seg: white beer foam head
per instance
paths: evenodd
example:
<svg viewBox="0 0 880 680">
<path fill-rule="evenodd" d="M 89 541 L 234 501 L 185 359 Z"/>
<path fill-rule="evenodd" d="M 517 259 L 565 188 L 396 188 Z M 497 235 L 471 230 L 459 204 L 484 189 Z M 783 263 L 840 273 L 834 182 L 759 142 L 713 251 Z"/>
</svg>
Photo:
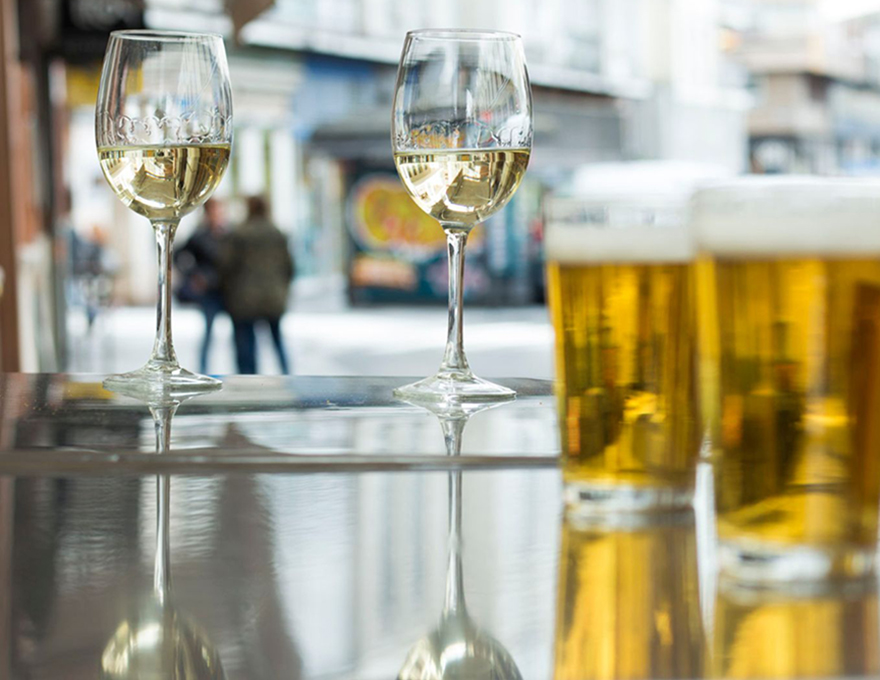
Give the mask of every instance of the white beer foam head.
<svg viewBox="0 0 880 680">
<path fill-rule="evenodd" d="M 590 205 L 598 211 L 607 209 L 611 217 L 607 220 L 562 220 L 549 217 L 545 229 L 544 248 L 546 260 L 563 264 L 594 263 L 678 263 L 691 261 L 695 254 L 695 243 L 682 206 L 674 202 L 670 204 L 645 202 L 638 204 L 631 201 L 594 201 Z M 645 216 L 651 214 L 654 209 L 658 210 L 658 219 L 653 223 L 646 223 Z"/>
<path fill-rule="evenodd" d="M 750 177 L 702 188 L 694 194 L 691 204 L 691 223 L 698 247 L 701 251 L 720 256 L 862 256 L 880 254 L 880 181 L 861 179 L 793 177 Z"/>
</svg>

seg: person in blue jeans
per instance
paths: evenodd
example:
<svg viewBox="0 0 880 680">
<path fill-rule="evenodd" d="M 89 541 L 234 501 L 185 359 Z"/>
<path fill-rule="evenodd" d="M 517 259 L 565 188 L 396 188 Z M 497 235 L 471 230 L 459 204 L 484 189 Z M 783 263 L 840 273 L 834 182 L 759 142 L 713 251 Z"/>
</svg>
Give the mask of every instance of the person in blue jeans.
<svg viewBox="0 0 880 680">
<path fill-rule="evenodd" d="M 201 373 L 208 373 L 208 359 L 212 337 L 212 330 L 215 318 L 225 309 L 220 284 L 219 261 L 222 244 L 227 234 L 222 203 L 214 199 L 209 199 L 203 206 L 203 220 L 183 246 L 175 254 L 175 262 L 182 275 L 182 284 L 177 290 L 178 299 L 182 302 L 194 302 L 199 306 L 204 318 L 205 330 L 200 348 L 199 369 Z"/>
<path fill-rule="evenodd" d="M 224 245 L 220 275 L 224 303 L 233 323 L 236 358 L 239 374 L 254 374 L 258 372 L 256 333 L 257 325 L 268 325 L 282 373 L 290 374 L 290 366 L 281 330 L 281 321 L 286 310 L 291 281 L 294 274 L 294 263 L 288 247 L 287 238 L 268 218 L 268 205 L 262 197 L 254 196 L 247 199 L 247 218 L 227 239 Z"/>
</svg>

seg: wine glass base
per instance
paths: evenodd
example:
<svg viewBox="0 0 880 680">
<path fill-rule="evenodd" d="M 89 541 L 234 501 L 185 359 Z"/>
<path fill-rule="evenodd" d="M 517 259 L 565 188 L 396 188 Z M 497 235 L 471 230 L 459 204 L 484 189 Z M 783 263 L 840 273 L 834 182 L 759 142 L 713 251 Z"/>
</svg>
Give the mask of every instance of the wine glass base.
<svg viewBox="0 0 880 680">
<path fill-rule="evenodd" d="M 469 372 L 442 371 L 433 376 L 395 389 L 394 396 L 410 402 L 426 402 L 430 403 L 447 402 L 497 402 L 513 400 L 516 395 L 515 391 L 480 378 Z"/>
<path fill-rule="evenodd" d="M 169 366 L 150 362 L 142 368 L 126 373 L 109 376 L 102 382 L 105 389 L 131 396 L 145 398 L 160 396 L 173 398 L 199 394 L 218 389 L 222 386 L 222 382 L 215 378 L 191 372 L 178 366 Z"/>
</svg>

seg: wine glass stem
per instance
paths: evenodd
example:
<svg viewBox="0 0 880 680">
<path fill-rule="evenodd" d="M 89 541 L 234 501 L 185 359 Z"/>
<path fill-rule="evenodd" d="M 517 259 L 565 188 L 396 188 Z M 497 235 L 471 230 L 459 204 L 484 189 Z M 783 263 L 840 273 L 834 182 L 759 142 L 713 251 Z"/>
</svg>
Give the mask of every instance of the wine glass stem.
<svg viewBox="0 0 880 680">
<path fill-rule="evenodd" d="M 154 572 L 154 591 L 160 602 L 164 604 L 171 586 L 170 563 L 170 475 L 159 475 L 157 479 L 157 522 L 156 545 Z M 156 452 L 161 455 L 170 450 L 171 421 L 176 410 L 176 406 L 169 407 L 150 407 L 154 422 L 156 437 Z"/>
<path fill-rule="evenodd" d="M 445 605 L 444 609 L 447 614 L 462 613 L 466 610 L 466 605 L 463 587 L 463 572 L 461 551 L 462 487 L 462 470 L 449 471 L 449 549 L 447 573 Z"/>
<path fill-rule="evenodd" d="M 440 370 L 454 372 L 469 372 L 469 367 L 463 345 L 463 279 L 465 252 L 468 230 L 454 225 L 443 225 L 447 235 L 449 278 L 448 276 L 448 337 L 443 361 Z"/>
<path fill-rule="evenodd" d="M 156 551 L 154 569 L 154 591 L 160 602 L 164 603 L 170 587 L 170 539 L 169 535 L 170 505 L 170 475 L 159 475 L 157 479 L 157 524 Z"/>
<path fill-rule="evenodd" d="M 178 361 L 173 347 L 171 321 L 172 289 L 171 285 L 173 240 L 178 225 L 178 221 L 153 221 L 152 224 L 157 242 L 158 268 L 157 331 L 150 363 L 173 369 L 178 367 Z"/>
</svg>

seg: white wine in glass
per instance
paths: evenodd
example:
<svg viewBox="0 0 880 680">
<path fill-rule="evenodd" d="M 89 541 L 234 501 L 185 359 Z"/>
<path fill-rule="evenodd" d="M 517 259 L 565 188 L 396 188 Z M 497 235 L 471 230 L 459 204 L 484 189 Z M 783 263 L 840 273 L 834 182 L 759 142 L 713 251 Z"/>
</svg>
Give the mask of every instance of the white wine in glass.
<svg viewBox="0 0 880 680">
<path fill-rule="evenodd" d="M 472 227 L 496 212 L 507 203 L 518 187 L 527 167 L 530 153 L 529 149 L 480 151 L 469 150 L 422 154 L 403 152 L 394 154 L 398 172 L 408 191 L 420 208 L 440 222 Z"/>
<path fill-rule="evenodd" d="M 514 391 L 474 376 L 468 364 L 463 345 L 463 279 L 465 243 L 472 228 L 501 209 L 515 193 L 527 169 L 532 141 L 531 93 L 520 36 L 511 33 L 456 30 L 422 30 L 408 33 L 400 63 L 393 110 L 392 135 L 395 164 L 406 189 L 420 208 L 438 221 L 447 234 L 449 262 L 449 313 L 447 346 L 438 374 L 395 390 L 395 395 L 410 401 L 496 401 L 515 397 Z"/>
<path fill-rule="evenodd" d="M 139 390 L 143 393 L 213 389 L 220 383 L 217 379 L 193 373 L 180 367 L 173 346 L 171 328 L 171 299 L 172 243 L 180 219 L 208 200 L 221 180 L 230 158 L 233 125 L 231 92 L 223 39 L 217 35 L 154 31 L 118 31 L 111 34 L 104 61 L 96 110 L 96 134 L 100 166 L 113 191 L 128 208 L 150 220 L 156 236 L 158 255 L 158 279 L 157 330 L 152 354 L 146 365 L 135 371 L 107 378 L 104 385 L 111 389 Z"/>
<path fill-rule="evenodd" d="M 179 219 L 199 206 L 212 194 L 222 178 L 229 160 L 230 144 L 216 145 L 155 147 L 112 147 L 99 149 L 99 159 L 104 174 L 112 189 L 124 204 L 135 212 L 151 220 Z"/>
</svg>

